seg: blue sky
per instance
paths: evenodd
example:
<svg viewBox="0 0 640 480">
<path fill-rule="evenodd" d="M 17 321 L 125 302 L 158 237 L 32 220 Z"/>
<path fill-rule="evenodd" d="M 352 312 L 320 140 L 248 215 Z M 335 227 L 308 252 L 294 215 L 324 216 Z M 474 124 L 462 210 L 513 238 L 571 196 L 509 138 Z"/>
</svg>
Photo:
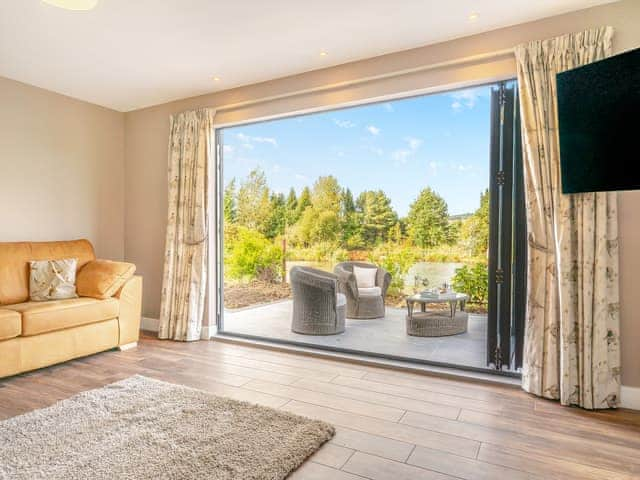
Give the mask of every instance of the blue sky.
<svg viewBox="0 0 640 480">
<path fill-rule="evenodd" d="M 228 128 L 224 129 L 224 185 L 234 178 L 241 182 L 253 168 L 262 167 L 272 190 L 285 193 L 292 187 L 299 193 L 305 185 L 311 187 L 317 176 L 334 175 L 342 187 L 349 187 L 356 197 L 361 191 L 381 189 L 390 197 L 394 208 L 401 217 L 406 215 L 412 202 L 423 187 L 430 186 L 447 201 L 450 214 L 473 212 L 479 205 L 480 194 L 489 185 L 490 86 L 361 106 Z"/>
</svg>

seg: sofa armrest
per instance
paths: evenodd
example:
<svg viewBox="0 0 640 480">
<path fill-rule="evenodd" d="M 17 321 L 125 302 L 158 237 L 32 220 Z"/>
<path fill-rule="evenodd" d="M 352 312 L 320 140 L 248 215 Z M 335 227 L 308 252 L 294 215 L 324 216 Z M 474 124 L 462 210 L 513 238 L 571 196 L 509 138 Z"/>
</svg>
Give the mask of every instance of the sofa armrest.
<svg viewBox="0 0 640 480">
<path fill-rule="evenodd" d="M 137 342 L 139 337 L 142 305 L 142 294 L 143 280 L 141 276 L 132 276 L 113 297 L 119 299 L 119 345 L 123 345 Z"/>
</svg>

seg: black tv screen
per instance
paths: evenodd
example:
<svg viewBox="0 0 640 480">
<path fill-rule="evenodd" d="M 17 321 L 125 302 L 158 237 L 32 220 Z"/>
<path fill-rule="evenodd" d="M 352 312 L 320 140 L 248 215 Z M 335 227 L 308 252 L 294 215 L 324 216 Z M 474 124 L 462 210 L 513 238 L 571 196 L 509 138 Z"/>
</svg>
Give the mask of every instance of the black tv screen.
<svg viewBox="0 0 640 480">
<path fill-rule="evenodd" d="M 557 75 L 557 93 L 562 189 L 564 193 L 570 193 L 640 189 L 640 48 L 564 72 Z"/>
</svg>

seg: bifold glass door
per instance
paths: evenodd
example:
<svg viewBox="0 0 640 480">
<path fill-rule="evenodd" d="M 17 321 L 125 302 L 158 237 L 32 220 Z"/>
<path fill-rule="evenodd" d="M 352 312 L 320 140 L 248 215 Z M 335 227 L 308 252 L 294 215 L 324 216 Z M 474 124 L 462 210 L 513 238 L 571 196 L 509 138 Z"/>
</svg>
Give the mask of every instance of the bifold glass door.
<svg viewBox="0 0 640 480">
<path fill-rule="evenodd" d="M 513 373 L 521 363 L 526 242 L 519 135 L 516 82 L 511 81 L 217 129 L 219 256 L 218 274 L 219 296 L 218 329 L 221 334 L 468 369 Z M 295 297 L 296 292 L 310 291 L 305 279 L 317 286 L 313 294 Z M 356 268 L 376 268 L 370 281 Z"/>
</svg>

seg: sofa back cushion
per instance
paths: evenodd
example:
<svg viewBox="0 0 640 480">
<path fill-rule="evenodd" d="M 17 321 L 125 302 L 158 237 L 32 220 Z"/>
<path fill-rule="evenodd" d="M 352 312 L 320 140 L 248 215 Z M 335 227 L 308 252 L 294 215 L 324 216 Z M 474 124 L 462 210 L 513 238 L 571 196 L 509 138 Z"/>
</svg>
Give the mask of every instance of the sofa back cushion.
<svg viewBox="0 0 640 480">
<path fill-rule="evenodd" d="M 96 258 L 93 247 L 88 240 L 74 240 L 72 241 L 38 242 L 0 242 L 0 305 L 5 305 L 26 302 L 29 298 L 30 260 L 56 260 L 68 258 L 77 258 L 77 269 L 81 269 L 86 264 Z"/>
<path fill-rule="evenodd" d="M 134 275 L 136 268 L 135 264 L 106 260 L 93 260 L 86 265 L 79 272 L 77 276 L 77 292 L 80 296 L 101 299 L 106 299 L 112 297 Z"/>
</svg>

